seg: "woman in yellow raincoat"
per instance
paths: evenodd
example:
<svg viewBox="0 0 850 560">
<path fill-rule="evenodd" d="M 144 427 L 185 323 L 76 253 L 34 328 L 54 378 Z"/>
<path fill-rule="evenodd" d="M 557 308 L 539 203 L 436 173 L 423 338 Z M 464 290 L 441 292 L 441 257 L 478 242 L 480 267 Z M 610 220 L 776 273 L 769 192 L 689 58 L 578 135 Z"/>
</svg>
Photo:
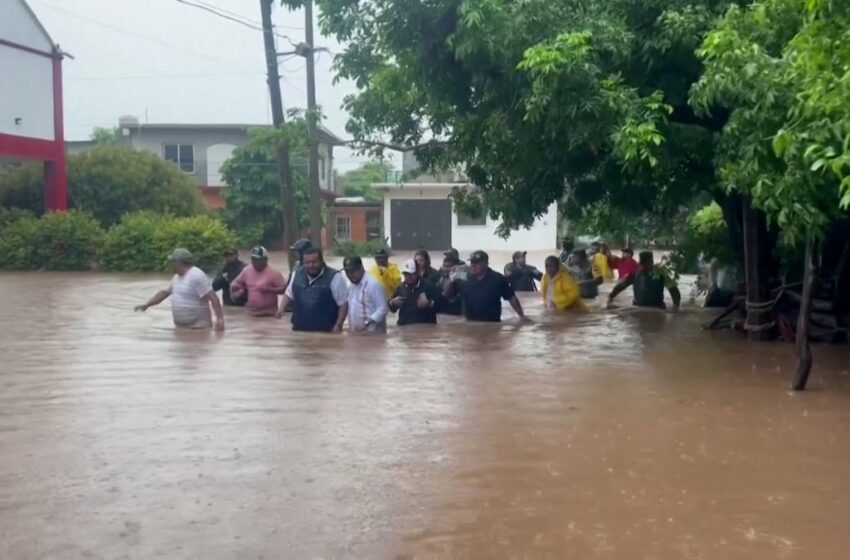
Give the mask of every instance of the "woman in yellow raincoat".
<svg viewBox="0 0 850 560">
<path fill-rule="evenodd" d="M 603 243 L 598 245 L 598 248 L 594 254 L 592 260 L 593 274 L 597 277 L 602 277 L 604 282 L 610 282 L 614 280 L 614 273 L 609 264 L 610 250 L 606 244 Z"/>
<path fill-rule="evenodd" d="M 558 257 L 550 256 L 545 260 L 545 273 L 541 281 L 541 294 L 544 300 L 545 309 L 560 311 L 567 309 L 582 312 L 587 311 L 587 307 L 581 299 L 579 285 L 573 276 L 561 262 Z"/>
</svg>

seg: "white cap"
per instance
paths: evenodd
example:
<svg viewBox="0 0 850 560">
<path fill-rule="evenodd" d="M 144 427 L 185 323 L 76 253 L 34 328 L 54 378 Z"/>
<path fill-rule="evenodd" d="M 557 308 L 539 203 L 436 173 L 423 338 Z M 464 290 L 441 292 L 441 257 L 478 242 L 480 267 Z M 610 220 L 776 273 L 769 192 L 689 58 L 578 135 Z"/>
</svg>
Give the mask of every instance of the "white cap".
<svg viewBox="0 0 850 560">
<path fill-rule="evenodd" d="M 403 268 L 403 272 L 406 273 L 412 274 L 417 272 L 417 266 L 415 260 L 411 259 L 406 262 Z"/>
</svg>

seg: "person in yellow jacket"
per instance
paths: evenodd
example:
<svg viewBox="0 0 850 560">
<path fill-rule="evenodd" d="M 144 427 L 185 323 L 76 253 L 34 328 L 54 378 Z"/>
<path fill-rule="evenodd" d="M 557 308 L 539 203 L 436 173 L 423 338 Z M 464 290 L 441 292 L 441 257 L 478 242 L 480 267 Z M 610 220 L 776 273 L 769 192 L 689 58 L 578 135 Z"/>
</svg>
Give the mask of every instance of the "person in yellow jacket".
<svg viewBox="0 0 850 560">
<path fill-rule="evenodd" d="M 545 309 L 559 311 L 566 310 L 581 311 L 587 311 L 587 307 L 581 299 L 579 285 L 572 275 L 556 256 L 549 256 L 545 261 L 546 274 L 542 277 L 540 292 L 543 297 Z"/>
<path fill-rule="evenodd" d="M 389 262 L 389 256 L 386 250 L 380 249 L 374 255 L 375 264 L 369 269 L 369 274 L 379 282 L 384 288 L 388 301 L 392 298 L 395 291 L 402 281 L 400 270 L 396 264 Z"/>
<path fill-rule="evenodd" d="M 610 282 L 614 280 L 614 273 L 609 264 L 609 260 L 610 250 L 606 244 L 602 243 L 594 242 L 592 246 L 594 250 L 592 261 L 593 272 L 594 276 L 602 278 L 604 282 Z"/>
</svg>

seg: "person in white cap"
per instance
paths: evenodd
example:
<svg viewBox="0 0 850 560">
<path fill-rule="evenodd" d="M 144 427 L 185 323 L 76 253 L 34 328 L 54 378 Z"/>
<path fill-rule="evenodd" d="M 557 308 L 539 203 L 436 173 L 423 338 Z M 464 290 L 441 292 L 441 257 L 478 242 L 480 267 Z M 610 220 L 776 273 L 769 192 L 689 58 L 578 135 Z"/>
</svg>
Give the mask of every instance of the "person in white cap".
<svg viewBox="0 0 850 560">
<path fill-rule="evenodd" d="M 268 265 L 268 252 L 263 246 L 255 246 L 251 252 L 251 266 L 245 267 L 239 275 L 231 284 L 231 294 L 235 297 L 241 297 L 247 291 L 247 302 L 246 307 L 251 314 L 258 317 L 274 317 L 278 310 L 278 296 L 284 293 L 286 282 L 281 272 Z"/>
<path fill-rule="evenodd" d="M 440 293 L 436 284 L 422 280 L 416 260 L 410 260 L 403 266 L 403 283 L 397 287 L 390 302 L 390 309 L 393 313 L 398 312 L 398 325 L 402 326 L 420 323 L 437 324 L 436 307 Z"/>
<path fill-rule="evenodd" d="M 193 265 L 193 256 L 187 249 L 179 248 L 172 253 L 169 258 L 175 273 L 168 288 L 158 292 L 145 304 L 136 306 L 135 311 L 143 312 L 171 297 L 173 319 L 175 326 L 182 328 L 201 329 L 213 327 L 210 307 L 214 311 L 216 318 L 215 328 L 219 330 L 224 329 L 224 317 L 221 303 L 209 280 L 204 272 Z"/>
</svg>

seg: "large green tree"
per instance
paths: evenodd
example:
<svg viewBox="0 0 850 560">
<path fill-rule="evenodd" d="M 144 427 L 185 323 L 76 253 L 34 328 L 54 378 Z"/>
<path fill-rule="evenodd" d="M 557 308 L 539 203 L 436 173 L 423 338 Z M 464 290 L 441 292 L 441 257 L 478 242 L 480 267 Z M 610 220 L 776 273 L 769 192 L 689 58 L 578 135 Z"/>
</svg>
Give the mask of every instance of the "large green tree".
<svg viewBox="0 0 850 560">
<path fill-rule="evenodd" d="M 126 213 L 142 210 L 149 210 L 181 216 L 193 215 L 204 211 L 203 203 L 197 187 L 193 180 L 170 163 L 152 153 L 118 146 L 99 145 L 89 150 L 67 156 L 69 203 L 71 207 L 90 213 L 104 225 L 115 224 Z M 23 208 L 41 214 L 44 208 L 44 183 L 42 167 L 39 163 L 20 166 L 8 176 L 0 178 L 0 206 Z"/>
<path fill-rule="evenodd" d="M 459 202 L 485 208 L 504 219 L 504 231 L 529 224 L 554 201 L 565 199 L 569 213 L 600 201 L 639 216 L 648 210 L 660 215 L 673 215 L 700 190 L 714 188 L 713 133 L 723 126 L 725 114 L 696 115 L 688 103 L 688 90 L 700 75 L 700 64 L 694 53 L 706 33 L 732 2 L 724 0 L 434 0 L 423 2 L 404 0 L 319 0 L 322 27 L 347 46 L 337 58 L 338 75 L 353 80 L 361 91 L 344 102 L 351 115 L 348 131 L 365 146 L 395 145 L 416 146 L 416 157 L 427 166 L 464 165 L 475 188 Z"/>
<path fill-rule="evenodd" d="M 386 182 L 388 173 L 392 170 L 392 165 L 388 162 L 384 160 L 374 160 L 365 163 L 356 169 L 351 170 L 346 172 L 339 177 L 340 184 L 346 196 L 357 197 L 363 197 L 370 201 L 380 201 L 383 197 L 371 186 L 376 183 Z"/>
</svg>

